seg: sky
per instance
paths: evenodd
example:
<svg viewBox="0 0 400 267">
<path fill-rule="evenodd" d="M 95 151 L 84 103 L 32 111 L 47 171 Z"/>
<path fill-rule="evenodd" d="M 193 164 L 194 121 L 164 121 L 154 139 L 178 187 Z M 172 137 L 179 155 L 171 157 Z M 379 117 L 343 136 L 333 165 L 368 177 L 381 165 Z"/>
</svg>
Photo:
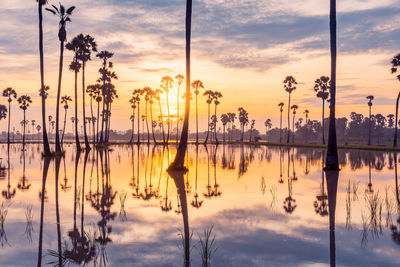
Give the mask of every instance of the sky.
<svg viewBox="0 0 400 267">
<path fill-rule="evenodd" d="M 321 119 L 321 100 L 317 99 L 313 90 L 314 80 L 323 75 L 330 75 L 329 32 L 329 1 L 313 0 L 279 0 L 262 1 L 240 0 L 193 0 L 192 38 L 192 80 L 201 79 L 207 89 L 222 91 L 223 96 L 218 113 L 235 112 L 242 106 L 249 112 L 249 119 L 256 119 L 256 128 L 263 131 L 265 118 L 271 118 L 275 127 L 279 124 L 279 102 L 287 103 L 288 94 L 284 91 L 282 82 L 287 75 L 293 75 L 299 83 L 292 96 L 292 103 L 299 106 L 298 116 L 302 116 L 305 109 L 310 110 L 310 119 Z M 67 27 L 68 40 L 80 33 L 89 34 L 96 38 L 99 50 L 109 50 L 115 53 L 113 60 L 115 70 L 119 78 L 115 83 L 119 96 L 113 107 L 112 128 L 119 130 L 129 130 L 130 107 L 128 101 L 134 89 L 146 87 L 159 88 L 161 76 L 185 74 L 185 0 L 71 0 L 62 2 L 67 7 L 75 5 L 76 9 L 71 17 L 72 21 Z M 373 113 L 393 114 L 399 83 L 390 72 L 390 59 L 399 52 L 398 45 L 400 38 L 400 0 L 343 0 L 337 2 L 338 16 L 337 116 L 348 116 L 352 110 L 367 115 L 368 109 L 366 95 L 375 95 Z M 38 21 L 36 0 L 0 1 L 0 57 L 0 88 L 13 87 L 18 93 L 31 95 L 34 102 L 29 110 L 28 120 L 35 119 L 39 121 L 40 112 L 38 90 L 40 86 L 38 46 Z M 51 87 L 47 113 L 54 116 L 59 57 L 58 20 L 52 14 L 44 12 L 45 82 Z M 66 51 L 65 55 L 62 94 L 73 95 L 73 74 L 67 69 L 73 53 Z M 95 82 L 101 62 L 94 57 L 87 65 L 87 85 Z M 200 125 L 205 130 L 207 109 L 204 96 L 199 98 Z M 16 127 L 22 118 L 22 111 L 13 105 L 13 121 Z M 173 112 L 176 108 L 177 90 L 176 83 L 169 96 Z M 5 131 L 6 121 L 1 121 L 0 128 Z M 183 99 L 179 96 L 183 112 Z M 5 104 L 7 99 L 3 98 L 0 103 Z M 50 0 L 51 5 L 59 2 Z"/>
</svg>

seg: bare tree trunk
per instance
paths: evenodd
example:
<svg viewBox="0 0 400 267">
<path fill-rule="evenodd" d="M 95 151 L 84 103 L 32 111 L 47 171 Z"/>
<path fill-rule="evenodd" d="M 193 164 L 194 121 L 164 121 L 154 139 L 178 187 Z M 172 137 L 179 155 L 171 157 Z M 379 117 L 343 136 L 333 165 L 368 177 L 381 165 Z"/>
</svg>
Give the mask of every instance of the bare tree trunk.
<svg viewBox="0 0 400 267">
<path fill-rule="evenodd" d="M 86 150 L 90 150 L 90 147 L 87 135 L 86 125 L 86 121 L 85 102 L 85 63 L 86 62 L 82 61 L 82 97 L 83 103 L 82 101 L 83 115 L 83 124 L 84 136 L 85 146 Z"/>
<path fill-rule="evenodd" d="M 63 66 L 63 61 L 64 45 L 64 41 L 60 42 L 60 51 L 59 68 L 58 87 L 57 93 L 56 112 L 56 151 L 57 153 L 61 153 L 62 149 L 61 148 L 59 132 L 59 112 L 61 89 L 62 76 Z"/>
<path fill-rule="evenodd" d="M 204 143 L 206 144 L 208 142 L 209 134 L 210 118 L 210 104 L 208 104 L 208 113 L 207 128 L 207 133 L 206 138 Z"/>
<path fill-rule="evenodd" d="M 78 74 L 76 70 L 75 72 L 75 108 L 75 137 L 76 147 L 77 151 L 81 151 L 80 140 L 79 142 L 78 125 L 78 100 L 77 83 L 77 76 Z"/>
<path fill-rule="evenodd" d="M 287 139 L 287 143 L 291 142 L 290 141 L 290 106 L 291 98 L 291 94 L 289 93 L 288 109 L 288 126 Z"/>
</svg>

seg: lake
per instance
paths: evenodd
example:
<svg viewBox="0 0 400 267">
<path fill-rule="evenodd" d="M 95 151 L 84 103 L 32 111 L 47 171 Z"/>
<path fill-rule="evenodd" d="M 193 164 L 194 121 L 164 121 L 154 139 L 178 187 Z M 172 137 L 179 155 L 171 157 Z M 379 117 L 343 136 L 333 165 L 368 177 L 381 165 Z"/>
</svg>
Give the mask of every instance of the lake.
<svg viewBox="0 0 400 267">
<path fill-rule="evenodd" d="M 166 169 L 176 153 L 176 145 L 164 146 L 142 145 L 114 145 L 107 151 L 93 151 L 77 155 L 72 144 L 65 146 L 65 157 L 60 160 L 43 160 L 40 155 L 42 147 L 35 144 L 27 145 L 24 152 L 21 144 L 10 145 L 9 157 L 10 167 L 8 172 L 7 144 L 0 146 L 1 155 L 0 186 L 2 193 L 0 216 L 0 266 L 35 266 L 41 258 L 41 265 L 57 265 L 60 260 L 62 264 L 97 266 L 182 266 L 186 258 L 194 266 L 201 266 L 204 252 L 202 244 L 208 243 L 211 266 L 327 266 L 333 261 L 338 266 L 399 266 L 400 238 L 400 205 L 397 175 L 398 156 L 391 153 L 356 151 L 339 151 L 341 169 L 337 185 L 322 172 L 325 150 L 299 148 L 260 147 L 241 145 L 197 146 L 189 145 L 186 164 L 189 170 L 186 174 L 167 174 Z"/>
</svg>

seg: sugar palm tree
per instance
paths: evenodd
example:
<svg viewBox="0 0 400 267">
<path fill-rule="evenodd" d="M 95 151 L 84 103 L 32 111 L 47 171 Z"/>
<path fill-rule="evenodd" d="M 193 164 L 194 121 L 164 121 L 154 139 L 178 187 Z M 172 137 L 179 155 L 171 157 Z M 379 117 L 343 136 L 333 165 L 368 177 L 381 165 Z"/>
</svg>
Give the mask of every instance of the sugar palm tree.
<svg viewBox="0 0 400 267">
<path fill-rule="evenodd" d="M 170 130 L 170 120 L 171 122 L 169 103 L 169 91 L 172 87 L 173 80 L 172 77 L 168 76 L 167 76 L 162 77 L 160 88 L 161 86 L 162 90 L 166 93 L 167 109 L 167 121 L 168 125 L 167 136 L 166 142 L 168 143 L 169 142 Z"/>
<path fill-rule="evenodd" d="M 282 143 L 282 122 L 283 108 L 284 104 L 285 103 L 281 102 L 277 105 L 280 107 L 280 132 L 279 137 L 280 139 L 280 143 Z"/>
<path fill-rule="evenodd" d="M 132 123 L 131 127 L 132 131 L 131 136 L 129 143 L 132 144 L 134 136 L 134 130 L 135 114 L 135 110 L 137 106 L 138 101 L 136 96 L 132 96 L 130 100 L 129 101 L 130 104 L 132 109 L 132 116 L 131 114 L 130 119 Z"/>
<path fill-rule="evenodd" d="M 79 142 L 78 125 L 77 121 L 78 115 L 78 101 L 77 82 L 77 76 L 79 71 L 81 67 L 81 64 L 78 62 L 76 56 L 73 61 L 70 65 L 69 67 L 71 71 L 74 71 L 75 75 L 75 87 L 74 91 L 75 99 L 74 103 L 75 109 L 75 139 L 76 147 L 77 151 L 81 151 L 80 140 Z M 66 45 L 67 49 L 68 49 L 68 44 Z"/>
<path fill-rule="evenodd" d="M 293 122 L 292 126 L 293 132 L 292 139 L 292 143 L 294 143 L 295 127 L 295 120 L 296 110 L 298 109 L 298 105 L 292 105 L 291 108 L 293 111 Z"/>
<path fill-rule="evenodd" d="M 250 135 L 249 142 L 252 142 L 253 132 L 255 125 L 255 120 L 252 120 L 250 126 Z"/>
<path fill-rule="evenodd" d="M 217 127 L 216 128 L 217 118 L 217 107 L 220 103 L 220 98 L 224 97 L 223 96 L 221 92 L 217 91 L 216 90 L 213 94 L 214 106 L 215 107 L 214 112 L 215 121 L 214 130 L 215 140 L 218 145 L 218 140 L 216 131 Z"/>
<path fill-rule="evenodd" d="M 241 107 L 239 107 L 238 110 L 239 114 L 238 118 L 241 126 L 241 136 L 240 140 L 242 143 L 244 139 L 244 135 L 245 127 L 249 122 L 248 116 L 248 112 Z"/>
<path fill-rule="evenodd" d="M 291 104 L 290 106 L 291 98 L 291 94 L 296 88 L 296 86 L 297 82 L 293 76 L 287 76 L 283 82 L 285 91 L 288 92 L 289 96 L 288 101 L 288 128 L 287 139 L 287 143 L 289 143 L 290 139 L 290 112 Z"/>
<path fill-rule="evenodd" d="M 153 90 L 151 90 L 149 96 L 150 112 L 150 116 L 151 124 L 152 134 L 153 140 L 155 144 L 157 143 L 156 140 L 155 136 L 154 131 L 157 125 L 157 123 L 154 119 L 153 121 L 153 108 L 154 100 L 156 97 L 155 91 Z"/>
<path fill-rule="evenodd" d="M 41 85 L 40 89 L 42 116 L 43 132 L 42 130 L 43 136 L 43 140 L 44 152 L 43 154 L 48 157 L 51 153 L 47 135 L 46 124 L 46 107 L 45 102 L 47 94 L 46 92 L 46 88 L 44 80 L 44 72 L 43 39 L 43 17 L 42 10 L 43 6 L 47 4 L 48 0 L 35 0 L 38 4 L 39 29 L 39 45 L 40 65 L 40 69 Z"/>
<path fill-rule="evenodd" d="M 330 171 L 339 171 L 339 164 L 337 148 L 336 125 L 335 113 L 336 97 L 336 57 L 337 53 L 336 42 L 336 0 L 330 0 L 330 33 L 331 67 L 331 72 L 330 95 L 330 111 L 329 122 L 328 141 L 328 145 L 326 161 L 325 170 Z"/>
<path fill-rule="evenodd" d="M 234 125 L 234 124 L 236 117 L 236 113 L 230 113 L 228 112 L 227 114 L 229 118 L 230 126 L 230 131 L 229 138 L 231 142 L 232 140 L 232 132 Z"/>
<path fill-rule="evenodd" d="M 267 136 L 268 130 L 272 127 L 272 123 L 271 119 L 268 118 L 264 123 L 264 124 L 266 128 L 266 139 L 267 141 Z"/>
<path fill-rule="evenodd" d="M 88 93 L 89 94 L 90 102 L 91 117 L 93 136 L 93 143 L 95 143 L 96 137 L 95 125 L 98 118 L 95 117 L 93 111 L 93 100 L 97 102 L 97 97 L 101 95 L 101 85 L 97 83 L 92 85 L 87 86 L 86 93 Z M 98 105 L 98 112 L 99 110 L 99 103 Z"/>
<path fill-rule="evenodd" d="M 67 116 L 67 112 L 69 107 L 68 102 L 71 102 L 72 100 L 73 99 L 69 96 L 65 95 L 66 96 L 61 97 L 61 104 L 65 105 L 64 106 L 64 120 L 62 134 L 61 143 L 61 147 L 63 144 L 63 143 L 65 131 Z"/>
<path fill-rule="evenodd" d="M 371 145 L 371 134 L 372 116 L 371 112 L 372 106 L 373 105 L 372 101 L 374 98 L 374 96 L 372 95 L 370 95 L 366 97 L 368 99 L 369 113 L 368 128 L 369 126 L 368 141 L 368 145 Z"/>
<path fill-rule="evenodd" d="M 330 87 L 329 83 L 329 77 L 325 76 L 321 76 L 321 77 L 315 80 L 314 91 L 317 92 L 316 96 L 322 100 L 322 122 L 321 120 L 322 126 L 322 143 L 325 144 L 325 121 L 324 114 L 325 106 L 324 108 L 325 102 L 329 96 L 329 91 Z"/>
<path fill-rule="evenodd" d="M 307 126 L 308 120 L 309 122 L 308 116 L 309 118 L 309 111 L 307 108 L 306 111 L 305 109 L 303 113 L 305 114 L 305 123 Z"/>
<path fill-rule="evenodd" d="M 230 120 L 227 114 L 222 114 L 221 116 L 221 120 L 223 127 L 223 140 L 224 144 L 226 142 L 225 133 L 227 122 L 228 124 Z"/>
<path fill-rule="evenodd" d="M 148 122 L 148 117 L 147 113 L 148 109 L 148 103 L 150 100 L 151 95 L 153 94 L 153 90 L 149 87 L 147 86 L 143 88 L 145 100 L 145 113 L 147 133 L 147 143 L 150 143 L 150 134 Z"/>
<path fill-rule="evenodd" d="M 135 89 L 132 94 L 135 99 L 136 99 L 137 107 L 137 141 L 138 145 L 140 142 L 140 100 L 141 100 L 140 96 L 144 94 L 143 90 L 141 89 Z"/>
<path fill-rule="evenodd" d="M 190 52 L 191 30 L 192 4 L 192 0 L 187 0 L 186 3 L 186 94 L 185 111 L 185 115 L 182 130 L 181 137 L 177 152 L 174 160 L 171 164 L 168 169 L 171 170 L 185 170 L 184 163 L 186 153 L 188 137 L 189 126 L 190 104 L 190 99 L 191 95 L 190 90 L 191 81 L 190 70 Z"/>
<path fill-rule="evenodd" d="M 180 88 L 183 83 L 184 79 L 184 76 L 181 74 L 179 74 L 175 76 L 175 78 L 178 82 L 177 101 L 177 128 L 176 141 L 178 144 L 179 136 L 179 122 L 180 118 L 179 105 Z"/>
<path fill-rule="evenodd" d="M 7 143 L 10 144 L 10 126 L 11 110 L 11 106 L 12 98 L 16 99 L 17 98 L 17 94 L 14 88 L 9 87 L 3 90 L 3 96 L 6 97 L 7 97 L 8 105 L 8 128 L 7 139 Z"/>
<path fill-rule="evenodd" d="M 211 105 L 213 101 L 214 97 L 214 92 L 211 90 L 206 90 L 203 94 L 203 96 L 207 96 L 206 102 L 208 106 L 208 110 L 207 125 L 207 133 L 206 138 L 204 143 L 206 144 L 208 142 L 210 126 L 210 116 L 211 110 L 210 112 Z"/>
<path fill-rule="evenodd" d="M 395 124 L 395 129 L 393 146 L 396 147 L 397 145 L 398 126 L 398 111 L 400 96 L 400 89 L 396 100 L 396 106 L 395 121 L 394 126 Z M 391 71 L 392 74 L 397 73 L 398 69 L 400 66 L 400 54 L 394 56 L 391 62 L 392 66 Z M 398 81 L 400 81 L 400 74 L 399 74 L 395 77 L 397 77 Z"/>
<path fill-rule="evenodd" d="M 196 145 L 198 142 L 199 137 L 198 122 L 198 96 L 200 92 L 199 90 L 202 89 L 204 89 L 204 85 L 203 85 L 202 81 L 198 80 L 196 80 L 192 82 L 192 86 L 194 90 L 195 96 L 196 114 Z"/>
<path fill-rule="evenodd" d="M 58 37 L 60 42 L 60 52 L 59 65 L 58 88 L 57 92 L 56 111 L 56 153 L 61 153 L 61 148 L 59 132 L 59 111 L 61 92 L 62 75 L 63 69 L 64 44 L 66 40 L 66 26 L 67 22 L 71 22 L 70 16 L 75 8 L 75 5 L 67 9 L 60 3 L 58 8 L 52 4 L 52 8 L 46 8 L 46 10 L 57 16 L 60 20 L 59 25 Z"/>
<path fill-rule="evenodd" d="M 32 101 L 30 96 L 26 95 L 22 95 L 17 99 L 20 109 L 24 110 L 23 111 L 23 122 L 24 120 L 23 129 L 23 147 L 25 147 L 25 140 L 26 118 L 26 111 Z"/>
</svg>

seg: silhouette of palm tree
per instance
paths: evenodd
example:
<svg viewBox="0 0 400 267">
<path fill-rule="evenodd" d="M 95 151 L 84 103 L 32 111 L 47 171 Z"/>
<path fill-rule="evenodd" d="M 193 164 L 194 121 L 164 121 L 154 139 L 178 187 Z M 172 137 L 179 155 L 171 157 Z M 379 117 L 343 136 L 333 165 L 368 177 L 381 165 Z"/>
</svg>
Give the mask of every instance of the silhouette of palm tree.
<svg viewBox="0 0 400 267">
<path fill-rule="evenodd" d="M 168 126 L 166 142 L 168 143 L 169 142 L 170 130 L 170 117 L 169 98 L 169 90 L 172 88 L 173 78 L 169 76 L 163 76 L 161 80 L 161 84 L 160 86 L 162 89 L 166 94 L 167 107 L 167 111 L 168 121 L 167 119 Z"/>
<path fill-rule="evenodd" d="M 317 94 L 316 96 L 322 100 L 322 143 L 325 144 L 325 117 L 324 119 L 325 102 L 329 96 L 329 92 L 330 86 L 329 77 L 325 76 L 321 76 L 321 77 L 315 80 L 314 91 L 318 93 Z"/>
<path fill-rule="evenodd" d="M 12 98 L 16 99 L 17 98 L 17 94 L 14 88 L 9 87 L 3 90 L 3 96 L 9 98 L 7 99 L 8 103 L 8 125 L 7 136 L 7 140 L 8 146 L 10 143 L 10 128 L 11 110 L 11 106 Z"/>
<path fill-rule="evenodd" d="M 336 42 L 336 0 L 330 0 L 330 41 L 331 63 L 331 69 L 330 98 L 330 107 L 329 124 L 328 145 L 326 161 L 325 168 L 326 170 L 335 171 L 339 170 L 339 164 L 337 148 L 336 125 L 335 111 L 336 99 L 336 57 L 337 53 Z"/>
<path fill-rule="evenodd" d="M 140 141 L 140 99 L 141 101 L 140 96 L 144 94 L 144 91 L 141 89 L 135 89 L 132 94 L 136 101 L 137 105 L 137 117 L 138 115 L 137 124 L 137 142 L 139 145 Z"/>
<path fill-rule="evenodd" d="M 206 102 L 208 106 L 208 112 L 207 121 L 207 125 L 208 125 L 206 138 L 204 143 L 206 144 L 208 141 L 209 133 L 210 129 L 210 108 L 213 101 L 213 97 L 214 93 L 212 90 L 206 90 L 203 94 L 203 96 L 207 96 Z"/>
<path fill-rule="evenodd" d="M 99 96 L 101 99 L 101 85 L 97 83 L 92 85 L 87 86 L 86 93 L 88 93 L 90 98 L 91 119 L 92 123 L 93 133 L 93 143 L 96 143 L 96 132 L 95 125 L 97 120 L 98 123 L 98 114 L 96 118 L 93 112 L 93 100 L 97 102 L 98 104 L 98 112 L 99 114 L 99 102 L 101 102 L 101 100 L 100 98 L 98 102 L 97 99 Z"/>
<path fill-rule="evenodd" d="M 292 105 L 291 108 L 293 111 L 293 123 L 292 127 L 293 131 L 292 139 L 292 143 L 294 143 L 295 137 L 295 120 L 296 110 L 298 109 L 298 105 Z"/>
<path fill-rule="evenodd" d="M 229 121 L 231 125 L 229 133 L 229 140 L 232 141 L 232 132 L 234 127 L 234 123 L 236 118 L 236 113 L 232 113 L 228 112 L 227 114 L 229 118 Z"/>
<path fill-rule="evenodd" d="M 371 124 L 372 120 L 371 109 L 373 104 L 372 101 L 374 98 L 374 96 L 370 95 L 366 97 L 369 101 L 368 100 L 369 112 L 368 127 L 369 127 L 368 140 L 368 145 L 371 145 Z"/>
<path fill-rule="evenodd" d="M 17 186 L 19 190 L 24 191 L 26 191 L 30 189 L 31 185 L 27 179 L 26 178 L 26 171 L 25 173 L 26 167 L 26 163 L 25 150 L 22 150 L 23 166 L 23 174 L 20 181 Z"/>
<path fill-rule="evenodd" d="M 204 85 L 203 85 L 202 81 L 198 80 L 195 80 L 192 84 L 192 86 L 194 90 L 195 95 L 196 115 L 196 145 L 198 142 L 199 137 L 198 122 L 198 96 L 200 92 L 199 90 L 202 89 L 204 89 Z"/>
<path fill-rule="evenodd" d="M 44 193 L 43 193 L 40 198 L 41 202 L 40 223 L 39 233 L 38 250 L 38 257 L 37 266 L 41 266 L 42 264 L 42 256 L 43 236 L 44 216 L 44 209 L 45 197 Z M 42 185 L 41 192 L 46 192 L 46 184 L 48 171 L 50 163 L 50 158 L 46 157 L 44 157 L 43 171 L 42 174 Z"/>
<path fill-rule="evenodd" d="M 191 93 L 190 92 L 191 79 L 190 72 L 190 51 L 191 29 L 192 5 L 192 0 L 187 0 L 186 3 L 186 93 L 185 112 L 185 116 L 183 125 L 182 130 L 181 138 L 175 158 L 171 165 L 167 168 L 170 170 L 174 169 L 177 170 L 185 170 L 184 164 L 184 160 L 186 155 L 188 136 L 189 128 L 190 102 Z"/>
<path fill-rule="evenodd" d="M 241 136 L 240 141 L 243 142 L 244 138 L 245 127 L 249 122 L 248 116 L 248 112 L 241 107 L 239 107 L 238 110 L 239 114 L 238 116 L 241 127 Z"/>
<path fill-rule="evenodd" d="M 46 124 L 46 108 L 45 101 L 47 97 L 46 91 L 46 87 L 47 89 L 49 88 L 45 86 L 44 79 L 44 67 L 43 44 L 43 20 L 42 7 L 47 4 L 48 0 L 36 0 L 38 3 L 39 28 L 39 45 L 40 65 L 40 69 L 41 85 L 40 90 L 41 102 L 42 112 L 43 138 L 44 154 L 45 156 L 49 156 L 51 152 L 50 153 L 50 148 L 47 135 Z"/>
<path fill-rule="evenodd" d="M 290 139 L 290 110 L 291 106 L 290 104 L 291 98 L 291 94 L 295 89 L 296 91 L 296 86 L 297 82 L 293 76 L 287 76 L 283 82 L 285 91 L 288 92 L 289 96 L 288 101 L 288 128 L 287 139 L 287 143 L 289 143 Z"/>
<path fill-rule="evenodd" d="M 226 128 L 227 122 L 228 124 L 230 120 L 228 115 L 226 114 L 222 114 L 221 116 L 221 120 L 223 127 L 223 141 L 225 144 L 226 140 L 225 136 Z"/>
<path fill-rule="evenodd" d="M 59 134 L 59 109 L 61 93 L 61 87 L 63 67 L 64 43 L 66 40 L 67 33 L 66 32 L 66 26 L 67 22 L 71 22 L 70 16 L 75 8 L 75 5 L 67 9 L 60 3 L 58 8 L 53 5 L 51 9 L 47 8 L 45 9 L 60 19 L 59 23 L 59 27 L 58 36 L 60 43 L 60 53 L 59 66 L 58 87 L 57 91 L 56 112 L 56 152 L 61 154 L 61 146 Z"/>
<path fill-rule="evenodd" d="M 179 122 L 180 118 L 179 101 L 179 96 L 180 88 L 183 83 L 184 79 L 184 76 L 181 74 L 179 74 L 175 76 L 175 80 L 176 78 L 178 81 L 178 85 L 177 90 L 178 88 L 177 95 L 177 125 L 176 141 L 178 144 L 179 136 Z"/>
<path fill-rule="evenodd" d="M 17 100 L 20 106 L 19 106 L 23 111 L 23 122 L 24 120 L 23 129 L 23 151 L 25 148 L 25 140 L 26 118 L 26 111 L 32 101 L 30 96 L 26 95 L 21 95 Z"/>
<path fill-rule="evenodd" d="M 65 131 L 67 116 L 67 111 L 69 107 L 68 102 L 72 102 L 72 100 L 70 96 L 64 95 L 66 96 L 61 97 L 61 104 L 65 105 L 64 106 L 64 120 L 62 134 L 61 143 L 61 147 L 63 144 Z"/>
<path fill-rule="evenodd" d="M 267 138 L 268 130 L 272 127 L 272 123 L 271 119 L 268 118 L 264 123 L 264 124 L 266 128 L 266 140 L 267 142 Z"/>
<path fill-rule="evenodd" d="M 279 138 L 280 141 L 278 142 L 282 143 L 282 122 L 283 108 L 284 104 L 285 103 L 281 102 L 277 105 L 280 107 L 280 129 L 279 137 L 280 139 Z"/>
<path fill-rule="evenodd" d="M 216 126 L 217 120 L 217 107 L 220 103 L 219 99 L 223 97 L 222 93 L 217 91 L 216 90 L 213 94 L 213 98 L 215 107 L 214 112 L 215 121 L 214 130 L 215 140 L 218 145 L 218 141 L 216 132 L 217 124 Z"/>
</svg>

